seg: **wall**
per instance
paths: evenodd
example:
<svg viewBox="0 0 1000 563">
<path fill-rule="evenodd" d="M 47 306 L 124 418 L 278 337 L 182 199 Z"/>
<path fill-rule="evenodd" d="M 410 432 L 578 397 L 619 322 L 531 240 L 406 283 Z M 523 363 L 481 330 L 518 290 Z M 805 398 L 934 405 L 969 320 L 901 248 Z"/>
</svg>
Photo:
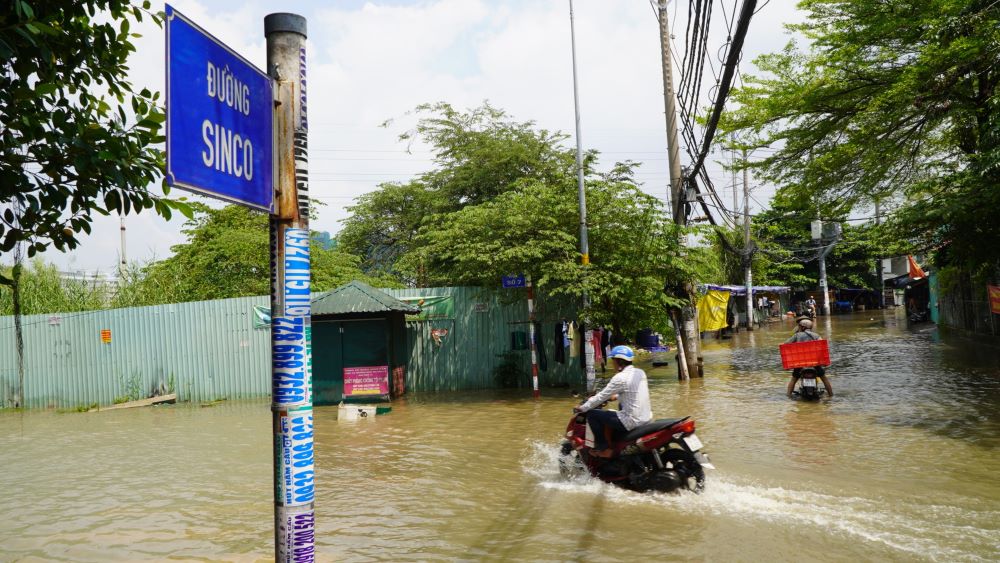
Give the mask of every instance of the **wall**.
<svg viewBox="0 0 1000 563">
<path fill-rule="evenodd" d="M 986 284 L 973 283 L 966 274 L 952 274 L 946 283 L 942 283 L 941 274 L 932 275 L 931 281 L 935 286 L 934 292 L 937 296 L 939 325 L 965 330 L 973 333 L 992 336 L 1000 336 L 1000 315 L 991 312 Z"/>
<path fill-rule="evenodd" d="M 270 393 L 269 330 L 254 329 L 253 306 L 268 306 L 267 296 L 75 313 L 23 317 L 24 334 L 26 406 L 71 408 L 94 403 L 107 405 L 126 393 L 133 379 L 145 398 L 157 385 L 171 385 L 182 401 L 206 401 L 221 398 L 267 397 Z M 428 288 L 385 291 L 395 296 L 451 295 L 455 301 L 453 319 L 407 322 L 403 356 L 407 361 L 407 392 L 495 388 L 493 372 L 511 346 L 511 330 L 528 330 L 525 300 L 505 304 L 500 296 L 524 296 L 524 289 L 487 292 L 477 288 Z M 578 362 L 560 365 L 554 361 L 554 322 L 564 317 L 573 318 L 574 308 L 539 299 L 537 318 L 544 321 L 542 332 L 548 359 L 548 372 L 540 372 L 540 386 L 582 384 L 583 371 Z M 0 407 L 11 407 L 18 377 L 12 317 L 0 317 Z M 521 350 L 516 356 L 523 371 L 522 386 L 530 386 L 530 352 Z M 448 328 L 439 347 L 430 335 L 433 328 Z M 112 330 L 111 344 L 101 342 L 101 329 Z M 485 305 L 485 312 L 475 312 L 477 302 Z"/>
<path fill-rule="evenodd" d="M 496 388 L 492 371 L 503 362 L 503 355 L 511 349 L 511 331 L 528 331 L 527 308 L 524 289 L 514 289 L 490 291 L 468 287 L 392 289 L 382 290 L 397 298 L 428 296 L 451 296 L 454 300 L 454 318 L 406 322 L 406 346 L 409 356 L 407 371 L 407 391 L 433 391 Z M 543 341 L 548 360 L 548 371 L 539 373 L 540 388 L 556 385 L 581 386 L 585 380 L 578 358 L 572 363 L 560 364 L 555 361 L 554 324 L 563 318 L 575 319 L 575 308 L 557 300 L 536 298 L 536 319 L 541 321 Z M 519 351 L 518 356 L 520 366 L 527 375 L 522 380 L 522 386 L 530 387 L 530 351 Z M 430 332 L 435 329 L 448 329 L 448 334 L 442 337 L 439 346 Z M 504 302 L 513 297 L 520 298 L 515 302 Z M 486 310 L 477 313 L 477 304 Z"/>
<path fill-rule="evenodd" d="M 26 407 L 72 407 L 97 403 L 106 405 L 125 394 L 130 380 L 135 379 L 145 398 L 156 385 L 171 382 L 180 399 L 198 401 L 220 398 L 262 397 L 270 394 L 269 331 L 253 329 L 253 305 L 268 306 L 266 296 L 223 300 L 50 315 L 23 316 L 24 335 Z M 12 393 L 16 391 L 18 379 L 13 317 L 0 317 L 0 406 L 11 406 Z M 101 343 L 101 329 L 111 329 L 111 344 Z"/>
</svg>

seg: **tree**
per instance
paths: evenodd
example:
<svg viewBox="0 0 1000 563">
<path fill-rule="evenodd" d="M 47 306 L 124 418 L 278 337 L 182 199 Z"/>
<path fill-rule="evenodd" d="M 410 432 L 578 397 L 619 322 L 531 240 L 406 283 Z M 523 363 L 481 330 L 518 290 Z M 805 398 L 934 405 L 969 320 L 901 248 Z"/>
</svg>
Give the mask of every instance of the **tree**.
<svg viewBox="0 0 1000 563">
<path fill-rule="evenodd" d="M 642 192 L 632 178 L 633 165 L 621 165 L 612 172 L 589 179 L 587 187 L 591 266 L 580 265 L 577 234 L 579 222 L 575 177 L 570 174 L 548 182 L 537 179 L 525 180 L 490 201 L 438 216 L 434 223 L 425 225 L 414 240 L 414 248 L 400 260 L 400 267 L 408 276 L 430 285 L 456 285 L 497 286 L 501 276 L 515 272 L 529 274 L 538 289 L 552 296 L 580 297 L 587 291 L 592 301 L 591 319 L 596 323 L 610 326 L 620 335 L 648 326 L 664 332 L 670 330 L 665 308 L 678 303 L 663 292 L 665 280 L 678 278 L 685 273 L 679 255 L 677 229 L 666 217 L 657 199 Z"/>
<path fill-rule="evenodd" d="M 28 258 L 52 245 L 59 250 L 75 249 L 79 232 L 89 233 L 93 214 L 126 213 L 151 208 L 169 219 L 172 209 L 188 210 L 180 203 L 154 195 L 147 187 L 160 179 L 163 162 L 162 151 L 156 146 L 164 140 L 160 130 L 165 116 L 157 105 L 160 94 L 144 89 L 136 94 L 127 79 L 127 59 L 134 49 L 130 24 L 148 17 L 160 24 L 160 16 L 150 13 L 148 0 L 140 7 L 123 0 L 54 0 L 43 2 L 12 1 L 0 8 L 0 198 L 0 252 L 10 252 L 18 243 L 26 243 Z"/>
<path fill-rule="evenodd" d="M 805 23 L 789 26 L 812 41 L 806 52 L 790 44 L 783 52 L 759 57 L 755 62 L 764 75 L 744 77 L 746 86 L 735 90 L 732 98 L 741 106 L 723 119 L 723 130 L 741 133 L 747 147 L 774 147 L 774 154 L 752 165 L 760 177 L 780 185 L 790 197 L 818 203 L 823 216 L 844 216 L 850 209 L 876 201 L 901 206 L 893 222 L 897 236 L 912 242 L 912 251 L 937 250 L 937 261 L 1000 271 L 1000 230 L 989 227 L 1000 197 L 995 187 L 1000 179 L 1000 99 L 997 88 L 1000 78 L 1000 5 L 991 0 L 929 0 L 924 2 L 847 0 L 805 0 L 798 5 L 810 15 Z"/>
<path fill-rule="evenodd" d="M 351 214 L 337 238 L 346 250 L 362 257 L 362 267 L 367 272 L 402 276 L 394 264 L 413 247 L 414 237 L 421 226 L 433 223 L 437 215 L 484 203 L 517 188 L 523 180 L 535 180 L 547 184 L 559 181 L 575 172 L 575 153 L 560 145 L 566 135 L 535 129 L 533 121 L 519 122 L 488 103 L 466 111 L 457 110 L 447 103 L 419 105 L 415 111 L 421 117 L 415 129 L 402 134 L 400 139 L 409 142 L 419 139 L 429 143 L 434 153 L 436 168 L 404 183 L 384 183 L 375 191 L 360 197 L 355 205 L 349 208 Z M 586 160 L 589 166 L 592 155 Z"/>
<path fill-rule="evenodd" d="M 267 214 L 233 204 L 216 210 L 204 205 L 194 205 L 196 212 L 195 217 L 187 222 L 183 231 L 189 242 L 172 247 L 174 255 L 164 260 L 150 264 L 134 293 L 141 295 L 158 293 L 169 297 L 169 302 L 193 301 L 270 294 L 269 234 Z M 357 279 L 376 286 L 396 285 L 393 281 L 366 275 L 359 268 L 359 258 L 339 250 L 327 250 L 319 239 L 311 244 L 312 291 L 324 291 Z"/>
<path fill-rule="evenodd" d="M 754 281 L 761 285 L 787 285 L 797 287 L 814 287 L 819 285 L 818 249 L 811 237 L 811 223 L 816 217 L 814 209 L 789 196 L 787 192 L 780 192 L 772 201 L 772 207 L 752 218 L 752 230 L 757 247 L 753 263 Z M 845 216 L 822 218 L 826 223 L 839 223 L 842 229 L 840 237 L 826 258 L 829 286 L 835 288 L 879 288 L 880 281 L 874 275 L 874 263 L 880 252 L 891 252 L 894 246 L 886 240 L 881 230 L 872 225 L 851 225 Z"/>
<path fill-rule="evenodd" d="M 89 232 L 93 213 L 128 212 L 151 208 L 168 219 L 173 208 L 189 214 L 184 204 L 153 195 L 147 188 L 160 177 L 163 159 L 155 145 L 164 141 L 159 131 L 165 116 L 156 105 L 158 94 L 145 89 L 136 94 L 127 79 L 127 59 L 134 49 L 130 24 L 149 16 L 158 24 L 161 18 L 149 12 L 150 1 L 145 0 L 140 8 L 125 0 L 47 0 L 43 2 L 12 0 L 0 5 L 0 238 L 0 253 L 14 252 L 14 264 L 10 277 L 0 276 L 0 283 L 11 286 L 20 384 L 23 389 L 23 364 L 19 280 L 22 267 L 22 244 L 26 245 L 29 258 L 51 245 L 60 250 L 76 248 L 78 232 Z"/>
<path fill-rule="evenodd" d="M 56 267 L 43 261 L 40 257 L 36 257 L 27 268 L 23 269 L 20 278 L 20 300 L 21 312 L 26 315 L 62 312 L 74 312 L 105 308 L 111 294 L 106 285 L 99 280 L 71 279 L 64 279 Z M 0 285 L 0 315 L 14 315 L 12 288 Z M 5 275 L 11 275 L 10 269 L 0 272 Z"/>
</svg>

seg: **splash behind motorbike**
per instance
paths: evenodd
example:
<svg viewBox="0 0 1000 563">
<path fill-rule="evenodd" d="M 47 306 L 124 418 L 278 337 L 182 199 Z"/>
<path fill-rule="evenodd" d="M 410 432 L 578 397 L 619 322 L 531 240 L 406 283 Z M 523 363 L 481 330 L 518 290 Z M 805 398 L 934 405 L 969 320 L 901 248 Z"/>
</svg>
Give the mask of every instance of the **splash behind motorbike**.
<svg viewBox="0 0 1000 563">
<path fill-rule="evenodd" d="M 703 445 L 695 433 L 695 421 L 689 417 L 658 420 L 635 428 L 622 438 L 612 444 L 613 456 L 609 458 L 594 456 L 586 442 L 586 415 L 577 413 L 570 419 L 560 453 L 560 469 L 563 476 L 572 477 L 586 472 L 603 481 L 640 492 L 652 491 L 669 492 L 681 489 L 701 492 L 705 485 L 705 469 L 715 469 L 703 451 Z"/>
</svg>

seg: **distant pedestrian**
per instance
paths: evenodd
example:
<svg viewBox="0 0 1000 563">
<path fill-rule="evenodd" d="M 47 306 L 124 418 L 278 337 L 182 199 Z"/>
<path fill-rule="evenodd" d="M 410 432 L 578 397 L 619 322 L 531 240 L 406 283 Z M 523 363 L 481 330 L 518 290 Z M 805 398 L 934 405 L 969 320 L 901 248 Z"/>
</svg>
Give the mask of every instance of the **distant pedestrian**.
<svg viewBox="0 0 1000 563">
<path fill-rule="evenodd" d="M 813 296 L 810 295 L 806 302 L 805 301 L 806 312 L 810 317 L 815 317 L 817 313 L 817 303 Z"/>
</svg>

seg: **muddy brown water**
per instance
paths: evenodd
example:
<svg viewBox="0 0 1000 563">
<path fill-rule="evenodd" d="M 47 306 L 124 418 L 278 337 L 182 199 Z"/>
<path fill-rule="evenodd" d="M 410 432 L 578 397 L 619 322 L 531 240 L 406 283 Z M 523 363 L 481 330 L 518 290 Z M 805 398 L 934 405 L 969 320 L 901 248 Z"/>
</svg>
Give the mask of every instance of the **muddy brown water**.
<svg viewBox="0 0 1000 563">
<path fill-rule="evenodd" d="M 591 480 L 565 481 L 559 477 L 555 451 L 573 403 L 565 389 L 545 389 L 537 402 L 522 391 L 415 395 L 395 403 L 390 414 L 356 422 L 336 421 L 336 408 L 317 408 L 317 545 L 322 559 L 357 561 L 477 561 L 793 560 L 798 561 L 875 560 L 989 561 L 1000 557 L 1000 350 L 957 337 L 942 337 L 932 327 L 908 328 L 889 311 L 820 319 L 818 331 L 831 339 L 835 399 L 817 404 L 789 401 L 782 396 L 786 376 L 776 368 L 776 346 L 792 329 L 787 321 L 728 340 L 704 342 L 707 378 L 681 385 L 667 368 L 650 369 L 653 407 L 658 416 L 691 414 L 718 470 L 709 473 L 705 494 L 660 495 L 625 492 Z M 88 414 L 44 412 L 0 413 L 0 561 L 267 560 L 272 552 L 270 417 L 266 402 L 230 402 L 210 408 L 182 405 Z"/>
</svg>

